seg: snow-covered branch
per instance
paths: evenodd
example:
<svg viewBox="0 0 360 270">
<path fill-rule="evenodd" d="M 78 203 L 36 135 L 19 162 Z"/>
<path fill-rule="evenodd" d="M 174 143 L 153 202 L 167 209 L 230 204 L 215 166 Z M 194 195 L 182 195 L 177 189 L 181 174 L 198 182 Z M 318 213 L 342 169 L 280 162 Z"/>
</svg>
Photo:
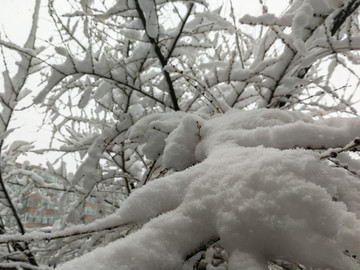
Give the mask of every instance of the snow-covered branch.
<svg viewBox="0 0 360 270">
<path fill-rule="evenodd" d="M 46 22 L 53 22 L 54 36 L 43 38 L 36 30 L 39 8 L 34 14 L 31 34 L 24 47 L 1 38 L 0 44 L 4 60 L 4 92 L 0 93 L 0 140 L 10 138 L 12 116 L 19 100 L 30 95 L 36 107 L 44 111 L 44 122 L 52 128 L 50 147 L 35 148 L 24 139 L 2 147 L 2 170 L 0 242 L 4 248 L 0 263 L 12 263 L 15 255 L 27 253 L 27 260 L 61 269 L 202 269 L 206 268 L 231 269 L 359 269 L 354 256 L 360 254 L 359 138 L 360 132 L 358 109 L 360 26 L 357 0 L 292 0 L 284 11 L 271 14 L 264 1 L 255 1 L 261 15 L 248 12 L 245 4 L 239 10 L 236 1 L 227 0 L 221 5 L 204 1 L 130 0 L 123 1 L 49 0 L 47 6 Z M 25 213 L 17 216 L 17 222 L 44 212 L 47 202 L 58 212 L 50 232 L 27 231 L 25 227 L 16 234 L 8 209 Z M 27 153 L 43 155 L 58 153 L 60 157 L 44 169 L 17 163 L 19 155 Z M 9 51 L 20 54 L 18 71 L 13 77 L 8 56 Z M 33 207 L 25 206 L 23 198 L 32 197 L 44 201 Z M 40 83 L 33 88 L 33 80 Z M 66 161 L 73 169 L 69 172 Z"/>
</svg>

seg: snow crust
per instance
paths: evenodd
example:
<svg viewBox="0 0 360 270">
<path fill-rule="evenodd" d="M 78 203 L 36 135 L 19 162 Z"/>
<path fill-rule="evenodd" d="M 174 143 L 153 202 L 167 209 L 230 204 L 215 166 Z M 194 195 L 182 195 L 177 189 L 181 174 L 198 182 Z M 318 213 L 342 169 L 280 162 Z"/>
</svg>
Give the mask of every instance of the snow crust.
<svg viewBox="0 0 360 270">
<path fill-rule="evenodd" d="M 360 134 L 360 118 L 343 118 L 315 121 L 301 113 L 271 110 L 240 111 L 231 109 L 228 113 L 207 120 L 191 114 L 179 113 L 168 113 L 151 115 L 140 120 L 130 129 L 129 136 L 143 142 L 149 156 L 161 154 L 163 150 L 171 152 L 184 147 L 188 151 L 178 151 L 170 163 L 176 167 L 175 160 L 179 162 L 179 168 L 186 167 L 183 160 L 194 158 L 197 164 L 187 169 L 153 181 L 132 193 L 115 215 L 122 224 L 134 222 L 143 227 L 133 234 L 84 255 L 59 267 L 60 270 L 77 269 L 150 269 L 184 269 L 184 259 L 197 247 L 215 237 L 220 238 L 220 242 L 230 254 L 228 269 L 266 269 L 267 260 L 281 258 L 301 263 L 308 267 L 354 270 L 360 268 L 354 259 L 343 254 L 346 249 L 353 254 L 360 254 L 360 181 L 345 170 L 329 166 L 317 151 L 302 149 L 308 146 L 315 148 L 325 146 L 329 148 L 343 146 Z M 154 127 L 159 127 L 168 134 L 161 137 Z M 201 129 L 198 137 L 194 135 L 199 124 Z M 114 217 L 108 221 L 113 223 Z"/>
</svg>

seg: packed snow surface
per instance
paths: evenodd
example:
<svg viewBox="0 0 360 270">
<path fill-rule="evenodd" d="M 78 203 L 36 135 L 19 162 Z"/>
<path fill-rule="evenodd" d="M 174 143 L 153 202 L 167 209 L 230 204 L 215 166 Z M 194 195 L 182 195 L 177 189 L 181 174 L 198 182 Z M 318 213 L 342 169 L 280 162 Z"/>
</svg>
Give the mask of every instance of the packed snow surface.
<svg viewBox="0 0 360 270">
<path fill-rule="evenodd" d="M 229 253 L 229 269 L 266 269 L 267 260 L 282 258 L 311 267 L 354 270 L 360 267 L 351 256 L 344 255 L 344 250 L 360 255 L 360 181 L 344 169 L 331 167 L 318 151 L 303 149 L 309 147 L 314 149 L 323 147 L 332 148 L 344 146 L 360 134 L 360 118 L 341 118 L 315 121 L 303 114 L 273 110 L 238 111 L 232 110 L 225 114 L 208 119 L 202 119 L 198 116 L 172 113 L 159 116 L 149 116 L 133 126 L 130 135 L 141 139 L 142 132 L 147 139 L 142 141 L 152 158 L 151 148 L 158 154 L 160 149 L 187 149 L 176 155 L 166 154 L 174 160 L 163 162 L 176 167 L 176 158 L 180 164 L 189 156 L 194 165 L 186 169 L 151 182 L 134 192 L 124 203 L 116 215 L 120 223 L 134 222 L 143 227 L 131 235 L 88 253 L 59 267 L 60 270 L 143 269 L 153 270 L 184 269 L 184 260 L 194 249 L 214 238 L 220 238 L 220 242 Z M 159 136 L 153 127 L 155 123 L 170 121 L 173 117 L 178 126 L 167 129 L 169 133 L 166 138 Z M 150 144 L 161 145 L 156 147 Z"/>
</svg>

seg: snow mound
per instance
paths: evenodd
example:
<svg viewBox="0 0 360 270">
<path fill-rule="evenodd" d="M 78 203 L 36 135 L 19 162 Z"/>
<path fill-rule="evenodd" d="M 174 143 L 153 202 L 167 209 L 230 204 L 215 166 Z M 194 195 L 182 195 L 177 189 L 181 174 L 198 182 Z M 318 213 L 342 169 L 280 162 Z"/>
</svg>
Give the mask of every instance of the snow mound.
<svg viewBox="0 0 360 270">
<path fill-rule="evenodd" d="M 282 258 L 311 267 L 354 270 L 360 267 L 352 257 L 344 255 L 345 249 L 354 254 L 360 254 L 360 181 L 342 169 L 331 167 L 315 151 L 296 148 L 286 150 L 276 149 L 319 143 L 331 147 L 351 140 L 354 134 L 360 134 L 359 119 L 344 119 L 321 121 L 313 121 L 302 114 L 278 111 L 264 110 L 247 112 L 234 110 L 224 115 L 206 121 L 202 124 L 200 140 L 196 147 L 197 156 L 199 163 L 183 171 L 175 173 L 152 182 L 135 192 L 126 200 L 117 214 L 122 223 L 135 222 L 143 227 L 136 232 L 63 265 L 58 269 L 145 269 L 154 270 L 183 269 L 184 260 L 194 250 L 211 239 L 218 238 L 230 255 L 228 267 L 232 269 L 266 269 L 267 260 Z M 186 144 L 186 140 L 171 139 L 171 131 L 162 148 L 175 141 Z M 194 119 L 180 118 L 189 124 L 189 130 L 193 127 Z M 172 132 L 179 132 L 172 126 Z"/>
<path fill-rule="evenodd" d="M 184 117 L 177 128 L 171 132 L 166 140 L 166 144 L 164 150 L 163 166 L 166 168 L 171 168 L 177 170 L 177 171 L 185 169 L 196 163 L 196 158 L 195 153 L 196 147 L 201 138 L 200 132 L 201 126 L 203 119 L 198 116 L 190 115 L 191 116 Z"/>
<path fill-rule="evenodd" d="M 359 118 L 335 118 L 315 121 L 303 114 L 298 112 L 289 112 L 278 110 L 272 110 L 264 109 L 253 111 L 241 111 L 233 109 L 229 111 L 225 114 L 206 121 L 201 130 L 201 134 L 202 139 L 196 150 L 197 160 L 201 161 L 204 160 L 214 147 L 220 146 L 225 143 L 234 143 L 241 146 L 251 147 L 258 146 L 272 147 L 282 149 L 291 149 L 296 147 L 317 149 L 320 148 L 334 148 L 344 146 L 355 138 L 360 136 L 360 123 Z"/>
<path fill-rule="evenodd" d="M 133 142 L 145 144 L 142 150 L 145 155 L 148 159 L 156 159 L 162 152 L 165 146 L 165 139 L 179 124 L 182 119 L 186 114 L 182 112 L 173 112 L 169 113 L 158 113 L 150 115 L 141 119 L 133 126 L 128 130 L 127 135 Z"/>
</svg>

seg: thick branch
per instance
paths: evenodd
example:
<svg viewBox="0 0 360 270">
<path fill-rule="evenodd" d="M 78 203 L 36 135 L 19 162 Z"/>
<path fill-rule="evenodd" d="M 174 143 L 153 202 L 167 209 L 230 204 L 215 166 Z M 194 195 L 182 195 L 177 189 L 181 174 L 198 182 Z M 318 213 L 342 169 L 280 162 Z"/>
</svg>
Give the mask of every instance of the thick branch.
<svg viewBox="0 0 360 270">
<path fill-rule="evenodd" d="M 341 27 L 345 22 L 347 18 L 351 16 L 356 10 L 360 5 L 360 0 L 351 0 L 350 3 L 335 16 L 332 28 L 331 29 L 331 35 L 334 36 L 335 34 Z"/>
<path fill-rule="evenodd" d="M 176 47 L 176 45 L 182 33 L 188 19 L 195 4 L 191 3 L 187 12 L 185 16 L 179 29 L 179 31 L 173 42 L 172 46 L 169 51 L 169 53 L 166 59 L 166 64 L 170 58 L 171 57 L 173 52 Z"/>
<path fill-rule="evenodd" d="M 146 33 L 148 38 L 150 41 L 161 64 L 162 68 L 162 72 L 165 78 L 166 82 L 168 86 L 169 93 L 173 104 L 173 108 L 176 112 L 180 110 L 175 92 L 175 90 L 169 72 L 165 70 L 165 66 L 167 65 L 167 60 L 161 52 L 161 49 L 157 41 L 147 33 L 146 28 L 147 23 L 143 12 L 138 1 L 139 0 L 135 1 L 137 11 L 142 22 Z"/>
</svg>

